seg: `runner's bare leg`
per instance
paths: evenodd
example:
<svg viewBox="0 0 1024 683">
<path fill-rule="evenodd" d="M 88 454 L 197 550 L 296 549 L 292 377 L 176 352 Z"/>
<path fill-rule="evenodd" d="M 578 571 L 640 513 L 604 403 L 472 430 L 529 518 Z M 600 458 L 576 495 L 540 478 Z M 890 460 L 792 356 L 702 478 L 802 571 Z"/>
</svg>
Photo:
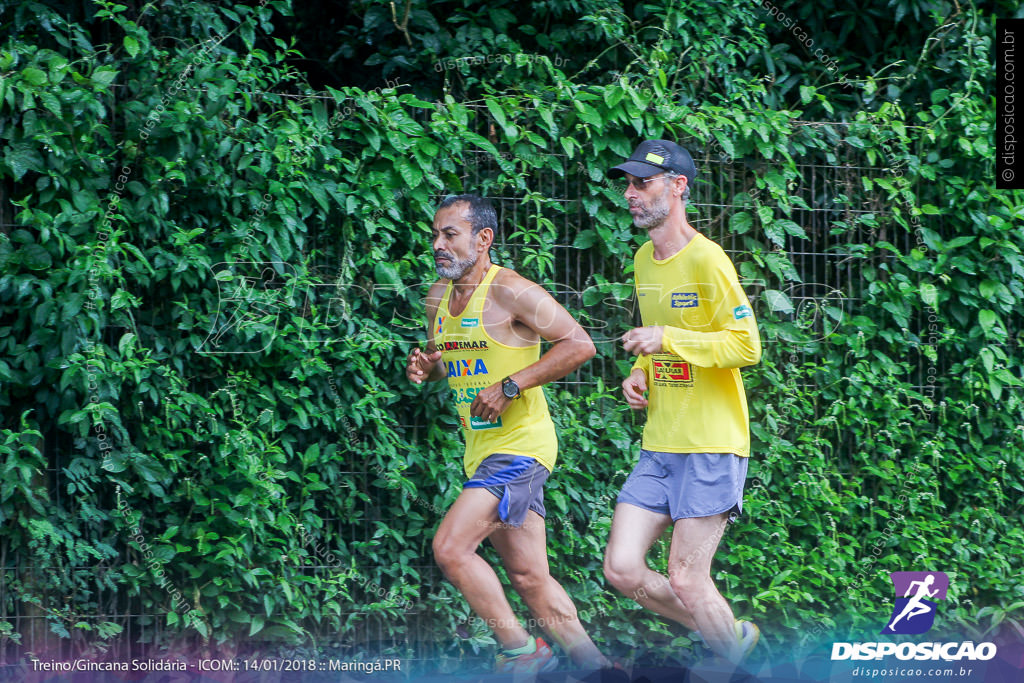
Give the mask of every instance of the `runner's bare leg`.
<svg viewBox="0 0 1024 683">
<path fill-rule="evenodd" d="M 464 489 L 443 519 L 433 541 L 435 559 L 447 578 L 459 589 L 473 610 L 493 631 L 501 647 L 507 650 L 522 647 L 529 641 L 529 635 L 515 616 L 505 595 L 504 590 L 494 570 L 477 552 L 480 543 L 495 530 L 495 524 L 498 520 L 497 507 L 500 500 L 485 488 Z"/>
<path fill-rule="evenodd" d="M 566 651 L 575 663 L 581 667 L 594 669 L 610 665 L 609 661 L 601 654 L 580 623 L 575 606 L 562 586 L 550 575 L 547 554 L 545 521 L 536 511 L 529 510 L 524 524 L 518 528 L 502 525 L 490 536 L 490 540 L 500 554 L 513 587 L 522 597 L 545 632 Z"/>
<path fill-rule="evenodd" d="M 742 654 L 735 630 L 735 618 L 731 608 L 716 588 L 710 576 L 711 563 L 727 524 L 728 512 L 712 516 L 677 520 L 673 532 L 669 561 L 669 569 L 671 588 L 688 611 L 705 641 L 716 654 L 732 662 L 737 662 Z"/>
<path fill-rule="evenodd" d="M 671 524 L 671 518 L 667 515 L 654 512 L 626 503 L 618 503 L 615 509 L 604 564 L 604 573 L 609 582 L 625 595 L 658 614 L 681 623 L 692 630 L 697 628 L 695 620 L 685 604 L 679 598 L 671 587 L 669 579 L 648 567 L 646 557 L 653 544 Z"/>
</svg>

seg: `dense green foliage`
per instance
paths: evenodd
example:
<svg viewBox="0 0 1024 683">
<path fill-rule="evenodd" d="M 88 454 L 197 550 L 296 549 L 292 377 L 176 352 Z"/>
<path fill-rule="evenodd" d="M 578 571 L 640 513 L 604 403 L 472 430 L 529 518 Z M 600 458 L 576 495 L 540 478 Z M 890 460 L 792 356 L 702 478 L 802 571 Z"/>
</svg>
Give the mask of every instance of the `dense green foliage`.
<svg viewBox="0 0 1024 683">
<path fill-rule="evenodd" d="M 20 569 L 7 566 L 3 614 L 32 609 L 79 648 L 97 648 L 120 631 L 124 621 L 96 618 L 112 590 L 165 622 L 164 640 L 207 637 L 220 649 L 261 641 L 344 648 L 372 629 L 403 640 L 411 620 L 453 654 L 489 642 L 482 628 L 461 644 L 447 638 L 469 615 L 467 604 L 430 566 L 430 541 L 440 513 L 459 492 L 461 443 L 442 387 L 416 388 L 403 379 L 404 354 L 422 338 L 422 297 L 432 276 L 428 227 L 438 195 L 458 189 L 518 198 L 520 223 L 505 225 L 503 262 L 546 284 L 570 282 L 554 251 L 560 220 L 574 221 L 575 248 L 598 264 L 573 310 L 593 331 L 608 371 L 577 392 L 548 389 L 563 448 L 548 497 L 552 562 L 598 641 L 641 650 L 681 635 L 609 590 L 599 571 L 614 496 L 634 460 L 642 418 L 629 414 L 616 389 L 628 362 L 611 341 L 631 323 L 629 259 L 640 240 L 603 174 L 643 137 L 675 137 L 732 163 L 744 185 L 707 187 L 700 213 L 736 239 L 738 270 L 751 285 L 767 349 L 762 364 L 746 371 L 754 444 L 745 517 L 730 529 L 716 567 L 719 584 L 739 615 L 758 619 L 769 642 L 791 645 L 817 637 L 808 626 L 877 628 L 890 570 L 947 570 L 954 581 L 941 627 L 987 631 L 1022 614 L 1024 590 L 1012 561 L 1024 548 L 1019 501 L 1024 490 L 1021 330 L 1024 293 L 1024 193 L 994 190 L 987 18 L 967 7 L 939 67 L 959 73 L 915 107 L 877 89 L 864 72 L 852 88 L 825 84 L 789 65 L 795 88 L 786 96 L 747 64 L 776 49 L 763 11 L 753 6 L 709 19 L 688 11 L 653 7 L 634 24 L 620 12 L 592 12 L 575 38 L 596 48 L 617 45 L 615 68 L 558 68 L 541 50 L 563 43 L 575 3 L 543 3 L 558 11 L 530 45 L 508 37 L 513 18 L 465 21 L 451 39 L 422 17 L 412 46 L 378 51 L 385 81 L 312 92 L 284 28 L 298 20 L 285 0 L 257 6 L 169 3 L 158 12 L 105 3 L 70 23 L 43 5 L 24 3 L 5 14 L 9 36 L 0 53 L 0 167 L 17 223 L 0 237 L 1 556 L 26 558 Z M 856 269 L 844 292 L 801 307 L 789 296 L 807 277 L 791 253 L 818 250 Z M 427 52 L 444 60 L 496 51 L 510 61 L 444 70 L 476 106 L 429 85 Z M 853 157 L 870 164 L 847 186 L 809 191 L 806 160 L 839 167 Z M 830 208 L 828 227 L 811 233 L 796 220 L 810 206 Z M 376 4 L 354 35 L 395 32 Z M 464 169 L 483 158 L 495 172 L 467 188 Z M 540 179 L 557 177 L 564 196 L 554 196 Z M 644 32 L 667 21 L 660 45 Z M 687 38 L 707 31 L 722 37 L 720 44 Z M 16 634 L 0 619 L 0 638 Z M 807 124 L 828 115 L 843 123 Z"/>
</svg>

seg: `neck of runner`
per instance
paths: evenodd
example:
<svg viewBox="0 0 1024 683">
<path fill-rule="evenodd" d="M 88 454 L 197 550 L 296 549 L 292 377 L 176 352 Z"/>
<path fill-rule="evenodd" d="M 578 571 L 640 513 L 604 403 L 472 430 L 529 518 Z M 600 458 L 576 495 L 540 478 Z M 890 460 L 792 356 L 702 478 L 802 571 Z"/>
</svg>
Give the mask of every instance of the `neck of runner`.
<svg viewBox="0 0 1024 683">
<path fill-rule="evenodd" d="M 463 277 L 453 282 L 452 298 L 459 304 L 458 308 L 462 308 L 467 301 L 472 297 L 476 289 L 482 282 L 491 268 L 492 264 L 488 256 L 484 255 L 478 261 Z"/>
<path fill-rule="evenodd" d="M 648 230 L 648 234 L 653 244 L 654 250 L 654 258 L 660 261 L 671 257 L 683 249 L 698 233 L 686 220 L 685 215 L 679 216 L 679 220 L 673 221 L 671 214 L 663 223 Z"/>
</svg>

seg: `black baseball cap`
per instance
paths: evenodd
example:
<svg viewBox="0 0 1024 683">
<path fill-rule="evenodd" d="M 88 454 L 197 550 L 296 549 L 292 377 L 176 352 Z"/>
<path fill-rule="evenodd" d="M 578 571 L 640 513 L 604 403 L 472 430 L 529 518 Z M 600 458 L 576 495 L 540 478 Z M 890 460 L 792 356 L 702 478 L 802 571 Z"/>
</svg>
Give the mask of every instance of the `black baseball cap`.
<svg viewBox="0 0 1024 683">
<path fill-rule="evenodd" d="M 687 178 L 688 184 L 692 183 L 697 171 L 691 156 L 686 150 L 674 142 L 666 140 L 646 140 L 641 142 L 627 161 L 609 170 L 607 175 L 611 178 L 616 178 L 628 173 L 639 178 L 649 177 L 663 171 L 669 171 L 681 174 Z"/>
</svg>

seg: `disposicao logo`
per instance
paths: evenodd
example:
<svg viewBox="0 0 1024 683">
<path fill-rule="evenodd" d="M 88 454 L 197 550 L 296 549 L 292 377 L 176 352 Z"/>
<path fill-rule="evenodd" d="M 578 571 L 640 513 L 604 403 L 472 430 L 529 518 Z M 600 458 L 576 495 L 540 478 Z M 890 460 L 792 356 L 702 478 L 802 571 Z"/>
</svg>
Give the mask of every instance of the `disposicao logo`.
<svg viewBox="0 0 1024 683">
<path fill-rule="evenodd" d="M 892 572 L 890 576 L 895 588 L 895 605 L 888 624 L 880 633 L 885 634 L 921 634 L 927 632 L 933 625 L 937 605 L 935 601 L 946 599 L 949 582 L 948 576 L 942 572 Z"/>
<path fill-rule="evenodd" d="M 890 576 L 895 590 L 895 604 L 885 627 L 880 633 L 884 635 L 916 635 L 925 633 L 933 626 L 938 600 L 946 600 L 950 580 L 944 572 L 892 572 Z M 997 652 L 996 645 L 988 641 L 976 644 L 972 641 L 959 642 L 857 642 L 853 643 L 839 642 L 833 643 L 831 660 L 879 660 L 887 656 L 895 656 L 900 660 L 941 660 L 945 661 L 966 660 L 972 661 L 993 659 Z"/>
</svg>

